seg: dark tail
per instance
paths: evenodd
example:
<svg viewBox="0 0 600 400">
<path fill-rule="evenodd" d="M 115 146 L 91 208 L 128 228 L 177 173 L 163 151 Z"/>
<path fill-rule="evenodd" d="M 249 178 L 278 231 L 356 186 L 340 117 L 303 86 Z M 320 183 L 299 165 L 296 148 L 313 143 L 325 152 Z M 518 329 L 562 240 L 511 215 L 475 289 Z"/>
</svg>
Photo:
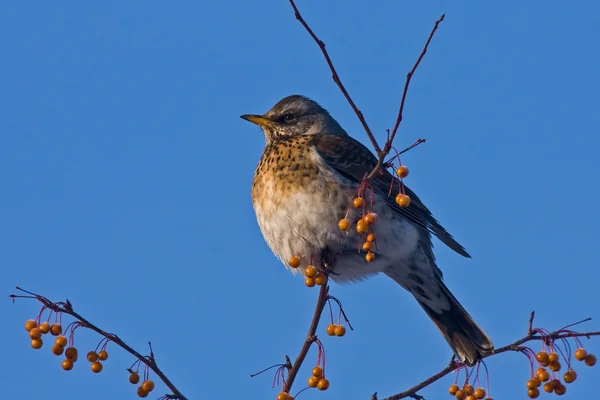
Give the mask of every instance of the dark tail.
<svg viewBox="0 0 600 400">
<path fill-rule="evenodd" d="M 439 282 L 442 295 L 446 297 L 450 306 L 448 310 L 435 311 L 424 302 L 420 301 L 417 297 L 419 303 L 441 332 L 444 337 L 459 359 L 467 365 L 472 366 L 485 355 L 490 354 L 493 350 L 493 345 L 490 339 L 485 333 L 474 321 L 441 280 Z"/>
</svg>

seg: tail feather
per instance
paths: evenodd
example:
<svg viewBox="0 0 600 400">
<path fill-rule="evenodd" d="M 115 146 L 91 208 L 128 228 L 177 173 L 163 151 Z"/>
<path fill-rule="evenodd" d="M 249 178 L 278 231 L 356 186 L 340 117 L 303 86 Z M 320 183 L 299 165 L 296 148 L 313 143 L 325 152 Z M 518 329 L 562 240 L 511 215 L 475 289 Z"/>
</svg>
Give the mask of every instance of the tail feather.
<svg viewBox="0 0 600 400">
<path fill-rule="evenodd" d="M 443 295 L 445 295 L 450 305 L 449 309 L 445 310 L 434 310 L 425 303 L 417 298 L 417 300 L 422 307 L 438 328 L 459 359 L 467 365 L 472 366 L 480 359 L 484 356 L 493 352 L 493 343 L 483 330 L 478 326 L 467 312 L 440 279 L 439 284 Z"/>
</svg>

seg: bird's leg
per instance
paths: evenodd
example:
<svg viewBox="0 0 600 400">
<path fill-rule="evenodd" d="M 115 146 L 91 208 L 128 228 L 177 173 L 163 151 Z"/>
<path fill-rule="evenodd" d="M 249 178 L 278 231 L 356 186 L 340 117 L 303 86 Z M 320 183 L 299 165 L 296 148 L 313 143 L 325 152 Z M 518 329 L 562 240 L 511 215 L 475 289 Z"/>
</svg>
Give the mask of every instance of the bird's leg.
<svg viewBox="0 0 600 400">
<path fill-rule="evenodd" d="M 336 275 L 340 275 L 333 271 L 333 267 L 335 263 L 335 253 L 328 247 L 321 250 L 320 259 L 321 261 L 319 265 L 319 271 L 327 275 L 331 274 Z"/>
</svg>

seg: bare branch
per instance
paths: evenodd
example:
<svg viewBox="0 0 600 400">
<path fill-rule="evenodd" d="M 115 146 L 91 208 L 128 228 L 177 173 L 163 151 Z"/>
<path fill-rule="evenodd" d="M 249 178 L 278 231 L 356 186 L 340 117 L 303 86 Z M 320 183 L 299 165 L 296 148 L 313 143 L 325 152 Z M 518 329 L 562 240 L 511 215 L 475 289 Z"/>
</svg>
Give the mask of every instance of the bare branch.
<svg viewBox="0 0 600 400">
<path fill-rule="evenodd" d="M 333 80 L 338 86 L 360 121 L 372 144 L 377 154 L 380 155 L 381 149 L 367 123 L 362 113 L 358 108 L 342 83 L 330 57 L 326 49 L 325 43 L 319 39 L 301 15 L 294 1 L 295 0 L 289 0 L 290 3 L 295 13 L 295 17 L 310 35 L 320 48 L 331 71 Z"/>
<path fill-rule="evenodd" d="M 382 167 L 384 160 L 392 149 L 393 143 L 398 129 L 403 119 L 403 112 L 406 99 L 411 80 L 427 51 L 429 45 L 439 25 L 445 19 L 445 14 L 441 14 L 443 15 L 436 21 L 420 54 L 412 68 L 407 75 L 403 91 L 399 109 L 396 121 L 391 133 L 391 134 L 386 142 L 382 151 L 378 151 L 378 162 L 376 166 L 366 179 L 371 179 L 376 175 Z"/>
</svg>

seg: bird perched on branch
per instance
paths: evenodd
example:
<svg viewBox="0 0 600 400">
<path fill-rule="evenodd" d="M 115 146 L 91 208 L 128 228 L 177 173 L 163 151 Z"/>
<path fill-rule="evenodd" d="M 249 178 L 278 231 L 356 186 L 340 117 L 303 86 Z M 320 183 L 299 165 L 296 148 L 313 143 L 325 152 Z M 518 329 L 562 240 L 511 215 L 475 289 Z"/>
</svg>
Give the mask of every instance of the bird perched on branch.
<svg viewBox="0 0 600 400">
<path fill-rule="evenodd" d="M 470 257 L 463 247 L 439 224 L 430 211 L 411 190 L 404 186 L 404 194 L 410 198 L 410 204 L 401 206 L 394 201 L 395 195 L 389 189 L 401 187 L 399 180 L 383 167 L 373 179 L 365 180 L 377 164 L 377 158 L 364 146 L 349 135 L 325 109 L 315 102 L 303 96 L 295 95 L 282 99 L 264 115 L 244 115 L 240 117 L 261 127 L 266 140 L 266 146 L 255 172 L 252 187 L 252 200 L 260 229 L 271 250 L 287 266 L 292 258 L 301 261 L 293 270 L 303 271 L 309 265 L 325 267 L 330 279 L 337 282 L 359 281 L 377 273 L 384 273 L 412 294 L 441 332 L 459 359 L 470 366 L 493 349 L 493 343 L 459 303 L 442 281 L 442 273 L 436 264 L 431 239 L 431 233 L 457 253 L 465 257 Z M 365 234 L 357 231 L 365 206 L 378 219 L 368 230 L 376 235 L 371 252 L 373 258 L 368 262 L 362 249 Z M 353 202 L 360 190 L 369 192 L 363 207 L 353 207 Z M 349 223 L 351 227 L 338 226 L 342 218 Z"/>
</svg>

